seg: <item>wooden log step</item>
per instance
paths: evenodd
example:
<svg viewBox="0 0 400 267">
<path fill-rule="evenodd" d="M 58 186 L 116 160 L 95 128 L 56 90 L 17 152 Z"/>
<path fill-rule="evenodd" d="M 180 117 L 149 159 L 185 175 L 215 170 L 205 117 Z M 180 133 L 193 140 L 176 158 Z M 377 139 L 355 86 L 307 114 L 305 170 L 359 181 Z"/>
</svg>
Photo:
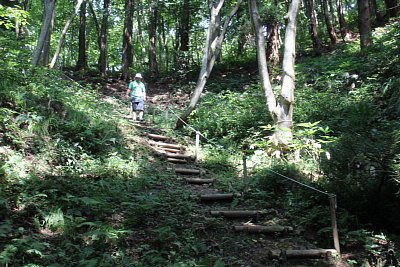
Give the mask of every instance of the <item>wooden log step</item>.
<svg viewBox="0 0 400 267">
<path fill-rule="evenodd" d="M 234 226 L 234 230 L 237 232 L 256 233 L 267 233 L 265 234 L 272 233 L 282 233 L 291 232 L 293 231 L 293 227 L 288 226 L 272 225 L 243 225 L 239 226 Z"/>
<path fill-rule="evenodd" d="M 184 148 L 180 145 L 175 144 L 160 142 L 158 142 L 150 140 L 149 143 L 151 145 L 162 147 L 172 148 L 175 149 L 181 150 Z"/>
<path fill-rule="evenodd" d="M 166 153 L 165 154 L 166 157 L 175 158 L 182 159 L 191 160 L 193 157 L 189 155 L 182 154 Z"/>
<path fill-rule="evenodd" d="M 171 163 L 183 164 L 187 163 L 187 160 L 183 159 L 169 158 L 166 159 L 166 160 Z"/>
<path fill-rule="evenodd" d="M 190 184 L 209 184 L 214 182 L 214 179 L 210 179 L 194 178 L 186 178 L 185 181 Z"/>
<path fill-rule="evenodd" d="M 170 138 L 165 136 L 154 134 L 150 134 L 149 132 L 148 135 L 147 133 L 148 137 L 154 140 L 158 140 L 163 141 L 169 140 Z"/>
<path fill-rule="evenodd" d="M 269 250 L 268 253 L 268 257 L 271 259 L 316 259 L 325 257 L 331 255 L 335 254 L 338 252 L 334 249 L 310 249 L 308 250 Z"/>
<path fill-rule="evenodd" d="M 176 149 L 164 147 L 160 147 L 156 150 L 162 151 L 166 153 L 174 153 L 177 154 L 175 153 L 180 153 L 183 151 Z"/>
<path fill-rule="evenodd" d="M 183 174 L 187 174 L 192 175 L 201 174 L 201 171 L 197 169 L 189 169 L 179 168 L 175 168 L 175 173 Z"/>
<path fill-rule="evenodd" d="M 210 211 L 210 214 L 213 216 L 221 216 L 229 218 L 242 218 L 253 217 L 257 217 L 259 216 L 261 212 L 260 211 L 252 210 L 227 210 L 221 211 L 223 210 L 219 210 L 215 211 Z"/>
<path fill-rule="evenodd" d="M 224 193 L 218 193 L 214 194 L 203 194 L 191 196 L 194 198 L 197 198 L 204 202 L 211 201 L 229 201 L 233 200 L 234 197 L 240 197 L 241 195 L 242 194 Z"/>
</svg>

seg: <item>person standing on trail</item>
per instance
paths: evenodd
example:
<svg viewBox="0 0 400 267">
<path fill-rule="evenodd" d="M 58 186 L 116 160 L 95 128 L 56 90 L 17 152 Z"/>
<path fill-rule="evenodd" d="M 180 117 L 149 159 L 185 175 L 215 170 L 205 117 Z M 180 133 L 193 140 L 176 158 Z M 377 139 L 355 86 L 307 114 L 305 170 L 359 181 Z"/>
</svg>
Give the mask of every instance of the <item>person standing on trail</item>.
<svg viewBox="0 0 400 267">
<path fill-rule="evenodd" d="M 144 103 L 146 100 L 146 92 L 144 83 L 142 81 L 143 77 L 142 77 L 141 73 L 136 73 L 135 77 L 134 75 L 134 80 L 130 82 L 126 93 L 126 97 L 131 99 L 132 105 L 132 117 L 133 121 L 137 121 L 137 111 L 138 113 L 139 121 L 143 121 L 144 107 Z"/>
</svg>

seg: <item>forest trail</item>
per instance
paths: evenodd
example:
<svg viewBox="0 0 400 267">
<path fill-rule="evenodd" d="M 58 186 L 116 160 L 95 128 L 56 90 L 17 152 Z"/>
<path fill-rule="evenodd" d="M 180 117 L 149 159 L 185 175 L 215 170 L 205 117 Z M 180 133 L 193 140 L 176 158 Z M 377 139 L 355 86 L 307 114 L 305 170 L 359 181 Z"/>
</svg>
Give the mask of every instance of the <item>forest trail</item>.
<svg viewBox="0 0 400 267">
<path fill-rule="evenodd" d="M 218 256 L 225 265 L 209 265 L 213 266 L 240 266 L 244 267 L 279 266 L 344 266 L 336 263 L 332 254 L 336 250 L 319 248 L 309 233 L 300 227 L 294 226 L 284 216 L 284 211 L 279 210 L 279 203 L 266 203 L 259 199 L 254 199 L 245 192 L 228 191 L 228 192 L 218 190 L 216 185 L 218 182 L 212 173 L 202 166 L 201 162 L 196 162 L 194 157 L 187 148 L 172 137 L 164 135 L 162 129 L 158 129 L 148 123 L 132 123 L 138 129 L 149 147 L 164 163 L 166 171 L 174 172 L 179 185 L 191 192 L 190 197 L 186 200 L 199 204 L 198 210 L 188 218 L 188 224 L 192 231 L 199 232 L 201 241 L 207 248 L 207 253 Z"/>
</svg>

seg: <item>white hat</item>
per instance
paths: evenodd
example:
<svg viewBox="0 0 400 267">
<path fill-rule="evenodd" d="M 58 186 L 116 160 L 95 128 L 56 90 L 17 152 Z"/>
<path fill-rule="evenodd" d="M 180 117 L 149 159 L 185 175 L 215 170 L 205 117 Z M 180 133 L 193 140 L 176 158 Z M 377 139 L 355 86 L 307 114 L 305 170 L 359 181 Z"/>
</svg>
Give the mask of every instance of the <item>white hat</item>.
<svg viewBox="0 0 400 267">
<path fill-rule="evenodd" d="M 133 78 L 141 78 L 142 79 L 143 78 L 141 74 L 142 73 L 136 73 L 135 77 Z"/>
</svg>

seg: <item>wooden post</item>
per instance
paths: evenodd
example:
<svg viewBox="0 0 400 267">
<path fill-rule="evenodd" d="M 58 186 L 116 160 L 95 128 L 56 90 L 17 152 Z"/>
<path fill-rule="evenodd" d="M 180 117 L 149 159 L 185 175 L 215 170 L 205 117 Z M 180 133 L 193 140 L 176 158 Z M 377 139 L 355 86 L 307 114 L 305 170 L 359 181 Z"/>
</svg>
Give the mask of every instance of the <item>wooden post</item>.
<svg viewBox="0 0 400 267">
<path fill-rule="evenodd" d="M 248 183 L 247 179 L 248 175 L 247 170 L 247 159 L 245 153 L 243 156 L 243 176 L 244 188 L 244 192 L 247 192 L 247 181 Z"/>
<path fill-rule="evenodd" d="M 155 113 L 156 109 L 154 108 L 153 107 L 152 116 L 152 122 L 155 123 Z"/>
<path fill-rule="evenodd" d="M 196 137 L 195 152 L 195 162 L 199 161 L 198 160 L 200 145 L 200 134 L 197 130 L 196 133 Z"/>
<path fill-rule="evenodd" d="M 165 123 L 168 124 L 168 109 L 166 109 L 165 112 Z"/>
<path fill-rule="evenodd" d="M 330 208 L 331 218 L 332 230 L 333 232 L 334 246 L 339 256 L 340 254 L 340 248 L 338 231 L 336 215 L 337 201 L 336 195 L 332 194 L 330 195 L 329 196 Z"/>
</svg>

